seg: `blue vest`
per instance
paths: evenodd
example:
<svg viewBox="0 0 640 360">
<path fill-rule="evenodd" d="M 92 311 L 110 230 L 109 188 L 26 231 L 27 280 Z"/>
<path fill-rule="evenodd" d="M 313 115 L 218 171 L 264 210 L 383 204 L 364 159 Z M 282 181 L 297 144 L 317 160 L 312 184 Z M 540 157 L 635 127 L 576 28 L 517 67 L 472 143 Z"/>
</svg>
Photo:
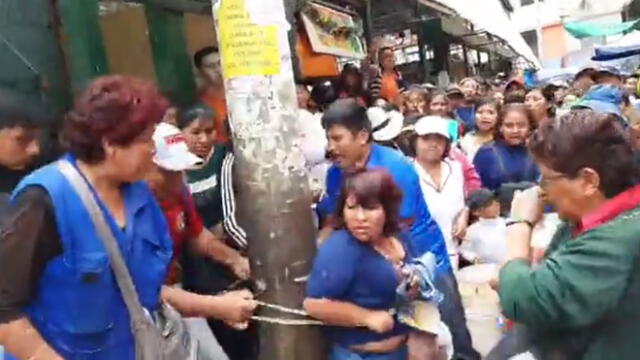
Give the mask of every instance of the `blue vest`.
<svg viewBox="0 0 640 360">
<path fill-rule="evenodd" d="M 63 250 L 62 254 L 48 263 L 41 277 L 36 295 L 24 312 L 47 342 L 65 359 L 117 360 L 131 360 L 135 358 L 133 337 L 130 328 L 130 318 L 111 269 L 107 254 L 87 212 L 75 191 L 54 163 L 36 171 L 24 179 L 15 190 L 14 197 L 26 188 L 32 186 L 39 186 L 46 190 L 52 201 L 55 212 L 56 223 Z M 172 256 L 172 244 L 165 218 L 146 184 L 139 182 L 123 186 L 127 224 L 124 230 L 119 228 L 100 200 L 98 201 L 118 241 L 143 306 L 151 312 L 158 308 L 161 287 L 165 282 L 167 268 Z"/>
</svg>

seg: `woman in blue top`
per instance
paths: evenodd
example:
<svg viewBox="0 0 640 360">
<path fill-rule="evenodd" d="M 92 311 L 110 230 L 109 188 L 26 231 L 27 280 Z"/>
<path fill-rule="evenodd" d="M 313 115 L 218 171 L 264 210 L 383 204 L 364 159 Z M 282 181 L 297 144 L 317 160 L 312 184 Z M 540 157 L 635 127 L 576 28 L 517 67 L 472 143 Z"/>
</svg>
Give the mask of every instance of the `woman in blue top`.
<svg viewBox="0 0 640 360">
<path fill-rule="evenodd" d="M 407 358 L 406 340 L 408 329 L 396 321 L 389 311 L 394 307 L 397 289 L 402 279 L 400 268 L 407 259 L 409 251 L 406 247 L 406 243 L 398 234 L 398 213 L 401 197 L 401 193 L 394 183 L 390 174 L 384 170 L 370 170 L 355 174 L 345 181 L 338 208 L 338 217 L 344 224 L 344 230 L 335 231 L 320 248 L 307 284 L 307 298 L 304 303 L 305 310 L 312 316 L 334 326 L 326 332 L 332 345 L 330 360 L 363 359 L 390 360 L 403 360 Z"/>
<path fill-rule="evenodd" d="M 526 141 L 533 128 L 534 121 L 531 114 L 524 104 L 511 104 L 504 107 L 500 114 L 496 128 L 495 141 L 480 148 L 474 159 L 474 164 L 484 186 L 494 191 L 499 191 L 501 186 L 508 183 L 537 182 L 540 175 L 537 167 L 526 147 Z"/>
</svg>

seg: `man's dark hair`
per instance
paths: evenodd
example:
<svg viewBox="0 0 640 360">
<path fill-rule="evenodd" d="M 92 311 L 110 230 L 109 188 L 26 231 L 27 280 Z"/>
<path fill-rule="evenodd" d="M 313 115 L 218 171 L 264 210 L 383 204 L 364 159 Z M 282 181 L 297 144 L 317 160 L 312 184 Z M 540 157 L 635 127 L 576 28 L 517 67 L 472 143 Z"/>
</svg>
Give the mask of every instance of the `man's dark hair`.
<svg viewBox="0 0 640 360">
<path fill-rule="evenodd" d="M 205 57 L 215 53 L 216 53 L 220 52 L 218 48 L 214 46 L 209 46 L 201 49 L 196 52 L 193 57 L 193 61 L 196 68 L 200 69 L 202 65 L 202 63 Z"/>
<path fill-rule="evenodd" d="M 635 157 L 629 133 L 623 127 L 615 115 L 598 113 L 588 109 L 572 110 L 569 114 L 543 124 L 531 137 L 528 146 L 536 160 L 569 178 L 577 177 L 581 169 L 590 168 L 597 172 L 600 178 L 600 189 L 607 198 L 613 197 L 640 183 L 640 170 Z"/>
<path fill-rule="evenodd" d="M 476 109 L 480 109 L 480 108 L 488 105 L 489 106 L 493 107 L 497 114 L 501 113 L 502 106 L 500 102 L 495 98 L 491 97 L 484 97 L 479 100 L 476 106 Z"/>
<path fill-rule="evenodd" d="M 320 111 L 323 111 L 331 104 L 336 100 L 338 96 L 334 86 L 330 81 L 324 81 L 314 85 L 310 93 L 310 97 L 317 106 Z"/>
<path fill-rule="evenodd" d="M 50 120 L 48 115 L 46 115 L 43 105 L 37 101 L 26 96 L 18 93 L 12 90 L 0 88 L 0 129 L 16 127 L 38 127 L 43 125 Z"/>
<path fill-rule="evenodd" d="M 472 212 L 481 210 L 486 207 L 492 204 L 492 202 L 497 200 L 496 194 L 490 190 L 485 188 L 481 188 L 469 194 L 466 200 L 467 205 Z"/>
<path fill-rule="evenodd" d="M 515 104 L 523 104 L 525 101 L 524 91 L 521 92 L 519 91 L 508 94 L 508 95 L 505 96 L 504 101 L 504 105 Z"/>
<path fill-rule="evenodd" d="M 196 120 L 201 119 L 211 119 L 211 121 L 214 121 L 216 116 L 215 111 L 206 105 L 199 103 L 194 105 L 180 110 L 177 117 L 177 126 L 179 129 L 183 129 L 187 127 Z"/>
<path fill-rule="evenodd" d="M 322 118 L 322 125 L 327 130 L 334 126 L 342 126 L 346 128 L 354 134 L 364 130 L 371 133 L 371 124 L 367 115 L 366 109 L 358 104 L 355 99 L 341 99 L 334 102 L 325 112 Z"/>
</svg>

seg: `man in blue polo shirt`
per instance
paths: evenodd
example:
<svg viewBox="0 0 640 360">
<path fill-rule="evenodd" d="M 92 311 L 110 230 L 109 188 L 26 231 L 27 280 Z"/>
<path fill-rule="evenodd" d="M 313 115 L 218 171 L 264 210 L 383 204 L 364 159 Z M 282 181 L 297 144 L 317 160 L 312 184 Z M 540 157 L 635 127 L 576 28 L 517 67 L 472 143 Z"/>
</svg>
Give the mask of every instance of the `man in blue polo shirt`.
<svg viewBox="0 0 640 360">
<path fill-rule="evenodd" d="M 400 210 L 400 217 L 403 224 L 410 228 L 411 240 L 410 248 L 413 256 L 418 256 L 428 251 L 434 253 L 438 261 L 438 274 L 435 285 L 445 294 L 445 299 L 440 306 L 442 319 L 452 332 L 456 354 L 454 359 L 480 359 L 479 355 L 472 347 L 470 334 L 466 326 L 464 311 L 441 231 L 431 216 L 421 190 L 418 176 L 410 162 L 398 151 L 372 143 L 371 134 L 371 123 L 367 117 L 366 110 L 350 98 L 337 101 L 327 109 L 322 119 L 323 125 L 327 133 L 329 151 L 334 162 L 327 175 L 326 196 L 318 207 L 325 219 L 322 233 L 326 235 L 333 229 L 336 223 L 333 217 L 345 175 L 366 168 L 383 168 L 390 172 L 394 180 L 404 194 Z"/>
</svg>

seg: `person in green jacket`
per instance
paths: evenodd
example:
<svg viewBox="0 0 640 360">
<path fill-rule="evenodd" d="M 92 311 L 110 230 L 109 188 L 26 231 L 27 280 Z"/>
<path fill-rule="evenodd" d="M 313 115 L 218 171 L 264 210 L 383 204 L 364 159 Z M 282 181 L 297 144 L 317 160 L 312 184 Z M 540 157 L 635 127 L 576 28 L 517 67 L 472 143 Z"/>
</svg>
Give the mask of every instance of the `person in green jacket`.
<svg viewBox="0 0 640 360">
<path fill-rule="evenodd" d="M 527 329 L 531 353 L 539 359 L 611 359 L 622 360 L 639 358 L 640 320 L 640 169 L 635 161 L 629 137 L 615 117 L 586 110 L 577 110 L 541 126 L 531 137 L 528 146 L 540 167 L 542 175 L 541 186 L 516 194 L 513 202 L 512 217 L 507 226 L 508 257 L 500 272 L 498 290 L 504 315 Z M 532 228 L 542 213 L 543 197 L 555 207 L 564 223 L 560 225 L 540 265 L 531 266 L 531 240 Z"/>
</svg>

